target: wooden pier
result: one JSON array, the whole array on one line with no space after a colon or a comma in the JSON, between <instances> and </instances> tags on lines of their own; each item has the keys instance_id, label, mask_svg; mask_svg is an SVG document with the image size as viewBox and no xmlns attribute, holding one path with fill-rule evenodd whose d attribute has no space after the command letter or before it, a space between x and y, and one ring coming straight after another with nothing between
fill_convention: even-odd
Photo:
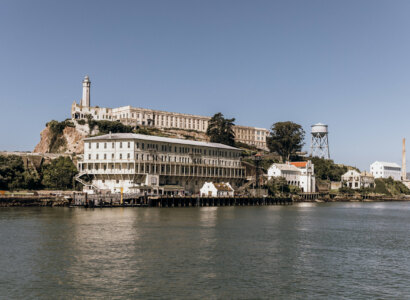
<instances>
[{"instance_id":1,"label":"wooden pier","mask_svg":"<svg viewBox=\"0 0 410 300\"><path fill-rule=\"evenodd\" d=\"M258 197L208 197L186 196L183 197L165 196L160 197L156 196L147 196L125 195L121 198L121 196L116 194L100 195L74 194L72 204L72 206L91 207L212 207L235 206L255 206L278 205L292 205L294 201L290 198Z\"/></svg>"}]
</instances>

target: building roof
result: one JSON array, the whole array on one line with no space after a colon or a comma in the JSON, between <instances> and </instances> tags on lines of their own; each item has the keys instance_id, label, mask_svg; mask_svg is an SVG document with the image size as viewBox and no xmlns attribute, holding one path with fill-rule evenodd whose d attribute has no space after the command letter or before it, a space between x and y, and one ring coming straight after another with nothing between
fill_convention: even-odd
<instances>
[{"instance_id":1,"label":"building roof","mask_svg":"<svg viewBox=\"0 0 410 300\"><path fill-rule=\"evenodd\" d=\"M398 164L390 162L375 161L372 165L377 163L380 164L384 166L397 168L401 168Z\"/></svg>"},{"instance_id":2,"label":"building roof","mask_svg":"<svg viewBox=\"0 0 410 300\"><path fill-rule=\"evenodd\" d=\"M301 168L305 168L307 164L307 162L305 161L303 162L290 162L290 164L295 166L296 167Z\"/></svg>"},{"instance_id":3,"label":"building roof","mask_svg":"<svg viewBox=\"0 0 410 300\"><path fill-rule=\"evenodd\" d=\"M344 177L355 176L359 176L360 174L357 170L353 169L349 170L341 176Z\"/></svg>"},{"instance_id":4,"label":"building roof","mask_svg":"<svg viewBox=\"0 0 410 300\"><path fill-rule=\"evenodd\" d=\"M363 171L360 175L363 177L374 177L372 174L366 171Z\"/></svg>"},{"instance_id":5,"label":"building roof","mask_svg":"<svg viewBox=\"0 0 410 300\"><path fill-rule=\"evenodd\" d=\"M223 144L206 142L188 140L172 138L155 136L130 133L114 133L108 134L93 137L85 138L84 141L105 140L131 140L129 139L145 140L154 142L158 142L178 144L196 146L233 150L241 151L240 149Z\"/></svg>"},{"instance_id":6,"label":"building roof","mask_svg":"<svg viewBox=\"0 0 410 300\"><path fill-rule=\"evenodd\" d=\"M228 184L224 183L213 183L215 187L218 191L233 191L233 187L232 189Z\"/></svg>"},{"instance_id":7,"label":"building roof","mask_svg":"<svg viewBox=\"0 0 410 300\"><path fill-rule=\"evenodd\" d=\"M281 164L275 163L270 167L275 166L282 171L295 171L300 172L300 171L296 166L287 164Z\"/></svg>"}]
</instances>

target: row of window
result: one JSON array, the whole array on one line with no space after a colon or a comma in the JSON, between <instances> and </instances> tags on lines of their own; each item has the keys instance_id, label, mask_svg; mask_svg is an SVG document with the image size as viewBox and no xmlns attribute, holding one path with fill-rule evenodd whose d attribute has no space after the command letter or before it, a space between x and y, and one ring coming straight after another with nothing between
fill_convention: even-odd
<instances>
[{"instance_id":1,"label":"row of window","mask_svg":"<svg viewBox=\"0 0 410 300\"><path fill-rule=\"evenodd\" d=\"M230 175L239 176L243 174L243 170L239 169L233 169L211 168L197 168L185 166L182 166L178 169L171 169L171 166L167 165L155 166L157 165L149 165L144 166L143 164L139 166L139 171L154 174L166 173L170 174L176 172L176 174L181 174L204 175L210 175L225 176ZM105 164L101 166L101 170L105 171L110 170L120 171L125 170L134 171L133 165L123 166L119 165L115 167L113 164L107 165ZM86 169L90 171L94 170L96 171L100 170L99 165L91 166L92 165L85 166L81 165L81 171Z\"/></svg>"},{"instance_id":2,"label":"row of window","mask_svg":"<svg viewBox=\"0 0 410 300\"><path fill-rule=\"evenodd\" d=\"M231 151L211 149L207 149L191 147L174 146L161 144L159 148L159 144L153 143L144 143L136 142L135 145L136 149L146 150L154 150L159 151L160 148L162 152L188 154L200 154L212 156L217 156L233 158L240 156L240 153ZM88 149L92 149L92 144L95 144L95 149L100 149L100 147L104 149L115 149L116 143L114 142L109 143L105 142L88 142ZM131 149L131 142L119 142L119 149L126 148Z\"/></svg>"},{"instance_id":3,"label":"row of window","mask_svg":"<svg viewBox=\"0 0 410 300\"><path fill-rule=\"evenodd\" d=\"M143 154L135 153L135 159L144 161L169 162L187 163L202 164L216 165L232 167L230 166L239 166L241 162L237 161L230 161L211 159L193 158L178 156L171 156L157 155ZM103 154L95 154L95 159L97 160L101 159L106 160L109 158L114 159L116 154L112 153L110 154L105 153ZM131 153L120 153L117 157L119 160L126 159L131 159ZM92 154L88 154L88 160L92 160L93 156Z\"/></svg>"}]
</instances>

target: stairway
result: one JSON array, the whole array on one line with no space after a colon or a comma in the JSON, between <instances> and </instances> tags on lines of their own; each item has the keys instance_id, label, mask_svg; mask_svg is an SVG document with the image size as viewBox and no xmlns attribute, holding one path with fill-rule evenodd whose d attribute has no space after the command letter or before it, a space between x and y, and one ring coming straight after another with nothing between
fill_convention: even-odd
<instances>
[{"instance_id":1,"label":"stairway","mask_svg":"<svg viewBox=\"0 0 410 300\"><path fill-rule=\"evenodd\" d=\"M98 189L98 187L97 187L91 183L87 182L79 177L83 177L81 176L85 175L88 173L84 172L84 171L79 173L75 176L75 180L79 182L85 186L90 188L91 189Z\"/></svg>"},{"instance_id":2,"label":"stairway","mask_svg":"<svg viewBox=\"0 0 410 300\"><path fill-rule=\"evenodd\" d=\"M239 187L237 191L239 192L243 191L247 188L251 186L251 185L255 183L255 179L253 179L249 181L240 187Z\"/></svg>"}]
</instances>

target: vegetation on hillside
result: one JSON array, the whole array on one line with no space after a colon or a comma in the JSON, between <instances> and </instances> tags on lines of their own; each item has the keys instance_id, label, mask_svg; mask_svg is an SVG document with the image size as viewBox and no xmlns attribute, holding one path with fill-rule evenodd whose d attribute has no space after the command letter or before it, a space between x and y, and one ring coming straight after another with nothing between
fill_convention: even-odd
<instances>
[{"instance_id":1,"label":"vegetation on hillside","mask_svg":"<svg viewBox=\"0 0 410 300\"><path fill-rule=\"evenodd\" d=\"M296 152L301 151L304 144L304 140L305 132L301 125L288 121L284 122L278 122L272 125L270 135L267 139L267 145L271 152L275 152L279 154L282 158L283 162L291 160L291 156L296 154Z\"/></svg>"},{"instance_id":2,"label":"vegetation on hillside","mask_svg":"<svg viewBox=\"0 0 410 300\"><path fill-rule=\"evenodd\" d=\"M394 196L397 195L405 194L406 195L410 195L410 191L402 182L393 180L392 178L382 179L384 178L377 178L379 179L375 179L375 188L373 189L369 189L369 192L373 192L381 194L390 195Z\"/></svg>"},{"instance_id":3,"label":"vegetation on hillside","mask_svg":"<svg viewBox=\"0 0 410 300\"><path fill-rule=\"evenodd\" d=\"M31 190L42 189L69 189L73 188L73 178L77 173L77 169L69 157L61 157L52 161L50 164L43 166L39 171L32 171L25 169L22 157L14 155L8 156L0 156L0 190L16 190L27 189Z\"/></svg>"},{"instance_id":4,"label":"vegetation on hillside","mask_svg":"<svg viewBox=\"0 0 410 300\"><path fill-rule=\"evenodd\" d=\"M49 128L51 135L50 140L49 147L48 151L51 153L56 153L60 149L66 145L66 141L63 135L63 132L66 127L75 127L75 125L71 121L67 119L67 120L61 122L54 120L50 121L45 125Z\"/></svg>"},{"instance_id":5,"label":"vegetation on hillside","mask_svg":"<svg viewBox=\"0 0 410 300\"><path fill-rule=\"evenodd\" d=\"M44 187L51 189L73 189L73 180L74 176L78 173L76 166L73 164L72 160L68 157L59 157L58 159L52 160L50 164L43 167L42 170L42 180L41 182Z\"/></svg>"},{"instance_id":6,"label":"vegetation on hillside","mask_svg":"<svg viewBox=\"0 0 410 300\"><path fill-rule=\"evenodd\" d=\"M87 115L87 121L89 128L89 132L91 133L97 126L98 128L99 134L108 134L109 132L114 133L129 133L133 132L133 128L131 126L125 125L118 121L98 120L93 119L91 115Z\"/></svg>"},{"instance_id":7,"label":"vegetation on hillside","mask_svg":"<svg viewBox=\"0 0 410 300\"><path fill-rule=\"evenodd\" d=\"M314 165L314 169L315 173L317 179L335 181L341 181L341 176L348 171L349 168L347 166L335 164L333 160L316 157L310 157L309 159L311 160Z\"/></svg>"},{"instance_id":8,"label":"vegetation on hillside","mask_svg":"<svg viewBox=\"0 0 410 300\"><path fill-rule=\"evenodd\" d=\"M217 113L210 119L206 133L209 138L211 142L225 144L225 145L234 146L235 144L235 135L233 129L235 118L229 119L225 118L221 112Z\"/></svg>"},{"instance_id":9,"label":"vegetation on hillside","mask_svg":"<svg viewBox=\"0 0 410 300\"><path fill-rule=\"evenodd\" d=\"M40 182L39 174L29 172L28 170L25 170L23 161L21 157L14 155L8 156L0 156L0 190L12 190L22 188L27 189L31 189L36 188Z\"/></svg>"}]
</instances>

